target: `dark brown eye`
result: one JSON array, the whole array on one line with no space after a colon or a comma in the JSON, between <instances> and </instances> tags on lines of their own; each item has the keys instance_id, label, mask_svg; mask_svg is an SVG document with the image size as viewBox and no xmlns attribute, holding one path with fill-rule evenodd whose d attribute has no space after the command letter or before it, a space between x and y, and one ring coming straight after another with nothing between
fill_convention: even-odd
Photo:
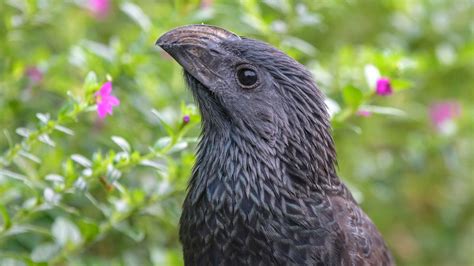
<instances>
[{"instance_id":1,"label":"dark brown eye","mask_svg":"<svg viewBox=\"0 0 474 266\"><path fill-rule=\"evenodd\" d=\"M246 67L242 67L237 70L237 78L239 83L241 87L249 89L255 87L256 84L257 86L258 78L257 74L254 69Z\"/></svg>"}]
</instances>

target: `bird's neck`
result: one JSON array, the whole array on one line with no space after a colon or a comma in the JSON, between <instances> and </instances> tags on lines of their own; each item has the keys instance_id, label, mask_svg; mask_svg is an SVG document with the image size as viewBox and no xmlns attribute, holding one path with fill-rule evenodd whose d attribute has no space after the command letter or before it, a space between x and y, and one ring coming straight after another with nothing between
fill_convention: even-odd
<instances>
[{"instance_id":1,"label":"bird's neck","mask_svg":"<svg viewBox=\"0 0 474 266\"><path fill-rule=\"evenodd\" d=\"M340 182L336 172L337 159L333 140L331 134L330 122L324 109L320 109L311 114L307 114L295 112L286 112L290 115L285 123L285 130L277 140L277 146L282 147L283 152L279 153L280 159L285 167L285 171L296 187L307 188L314 188L326 190L340 189ZM323 106L322 102L317 106Z\"/></svg>"},{"instance_id":2,"label":"bird's neck","mask_svg":"<svg viewBox=\"0 0 474 266\"><path fill-rule=\"evenodd\" d=\"M227 129L227 131L215 132L204 134L201 140L195 164L189 186L189 200L195 202L204 195L211 201L234 200L250 194L256 195L260 194L260 190L264 187L270 186L272 190L279 190L278 186L283 182L280 180L284 175L274 152L270 149L256 147L253 142L243 138L236 132Z\"/></svg>"},{"instance_id":3,"label":"bird's neck","mask_svg":"<svg viewBox=\"0 0 474 266\"><path fill-rule=\"evenodd\" d=\"M253 194L260 194L271 191L275 193L292 193L308 192L308 190L320 189L339 182L334 169L334 155L332 149L327 151L327 145L332 145L332 141L320 143L316 140L305 144L291 135L287 137L277 136L276 141L270 145L262 145L262 141L241 132L236 128L230 130L205 132L200 143L196 161L189 187L189 198L193 203L203 196L207 196L211 200L230 199L234 200L245 195L249 197Z\"/></svg>"}]
</instances>

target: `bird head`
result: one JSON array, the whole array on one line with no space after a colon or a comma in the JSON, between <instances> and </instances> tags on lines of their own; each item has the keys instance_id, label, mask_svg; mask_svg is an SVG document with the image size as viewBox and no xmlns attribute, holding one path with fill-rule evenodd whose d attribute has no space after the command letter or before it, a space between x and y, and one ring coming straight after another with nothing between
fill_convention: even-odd
<instances>
[{"instance_id":1,"label":"bird head","mask_svg":"<svg viewBox=\"0 0 474 266\"><path fill-rule=\"evenodd\" d=\"M309 164L316 160L327 166L335 162L335 155L331 137L328 131L330 126L323 95L316 87L310 73L298 62L267 43L239 36L221 28L205 25L190 25L174 29L161 36L156 43L168 53L183 67L186 80L194 95L202 115L204 137L211 132L232 132L251 142L256 146L275 154L280 152L282 157L297 157L302 165Z\"/></svg>"}]
</instances>

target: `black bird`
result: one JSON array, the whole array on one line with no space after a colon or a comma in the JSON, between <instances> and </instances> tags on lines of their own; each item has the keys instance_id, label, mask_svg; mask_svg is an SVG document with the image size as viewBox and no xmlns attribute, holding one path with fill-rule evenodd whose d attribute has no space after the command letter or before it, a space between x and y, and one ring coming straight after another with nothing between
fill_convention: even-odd
<instances>
[{"instance_id":1,"label":"black bird","mask_svg":"<svg viewBox=\"0 0 474 266\"><path fill-rule=\"evenodd\" d=\"M336 155L323 94L317 88L309 72L300 64L279 50L263 42L238 36L221 28L205 25L191 25L174 29L161 36L156 43L172 56L184 69L185 78L193 93L202 115L202 135L180 222L180 239L183 245L184 260L186 265L394 265L393 260L380 234L370 219L360 208L349 191L336 174Z\"/></svg>"}]
</instances>

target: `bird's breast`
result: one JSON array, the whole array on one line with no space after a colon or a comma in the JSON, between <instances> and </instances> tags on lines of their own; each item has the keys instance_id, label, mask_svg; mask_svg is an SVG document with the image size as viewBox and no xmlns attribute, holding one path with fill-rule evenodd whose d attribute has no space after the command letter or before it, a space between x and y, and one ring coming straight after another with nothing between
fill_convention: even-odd
<instances>
[{"instance_id":1,"label":"bird's breast","mask_svg":"<svg viewBox=\"0 0 474 266\"><path fill-rule=\"evenodd\" d=\"M248 194L243 190L237 194L235 189L231 194L227 194L225 185L217 185L210 190L193 205L185 202L181 223L180 235L184 248L185 253L194 254L196 260L205 263L207 257L218 257L225 261L229 258L233 258L228 265L232 265L241 258L246 258L246 262L241 260L239 265L258 265L258 262L265 262L268 266L290 261L300 265L308 263L315 254L334 246L341 238L337 236L338 226L331 212L331 205L321 197L317 195L304 200L288 196L283 193L270 192L256 185L250 189Z\"/></svg>"}]
</instances>

